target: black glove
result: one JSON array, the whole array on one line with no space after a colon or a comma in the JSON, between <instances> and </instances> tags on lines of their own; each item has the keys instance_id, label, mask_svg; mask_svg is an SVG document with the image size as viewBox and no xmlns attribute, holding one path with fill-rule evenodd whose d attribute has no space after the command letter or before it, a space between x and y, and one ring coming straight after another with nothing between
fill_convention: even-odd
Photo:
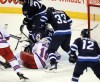
<instances>
[{"instance_id":1,"label":"black glove","mask_svg":"<svg viewBox=\"0 0 100 82\"><path fill-rule=\"evenodd\" d=\"M75 54L70 54L69 57L69 62L71 63L75 63L77 60L77 55Z\"/></svg>"},{"instance_id":2,"label":"black glove","mask_svg":"<svg viewBox=\"0 0 100 82\"><path fill-rule=\"evenodd\" d=\"M30 53L32 53L32 49L34 45L34 43L30 44L29 45L25 47L24 51Z\"/></svg>"},{"instance_id":3,"label":"black glove","mask_svg":"<svg viewBox=\"0 0 100 82\"><path fill-rule=\"evenodd\" d=\"M20 31L22 34L24 26L25 25L21 25L20 27Z\"/></svg>"},{"instance_id":4,"label":"black glove","mask_svg":"<svg viewBox=\"0 0 100 82\"><path fill-rule=\"evenodd\" d=\"M28 24L29 20L28 18L24 18L23 20L23 24L26 25Z\"/></svg>"},{"instance_id":5,"label":"black glove","mask_svg":"<svg viewBox=\"0 0 100 82\"><path fill-rule=\"evenodd\" d=\"M12 67L11 66L8 62L4 62L0 61L0 65L4 66L5 69L8 68Z\"/></svg>"}]
</instances>

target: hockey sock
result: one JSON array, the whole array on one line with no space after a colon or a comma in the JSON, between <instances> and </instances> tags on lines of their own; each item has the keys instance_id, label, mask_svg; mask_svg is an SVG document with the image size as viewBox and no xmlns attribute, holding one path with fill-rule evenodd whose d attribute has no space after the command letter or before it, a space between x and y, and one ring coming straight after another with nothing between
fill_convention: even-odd
<instances>
[{"instance_id":1,"label":"hockey sock","mask_svg":"<svg viewBox=\"0 0 100 82\"><path fill-rule=\"evenodd\" d=\"M19 72L21 72L20 66L17 60L13 60L9 62L11 66L16 73Z\"/></svg>"}]
</instances>

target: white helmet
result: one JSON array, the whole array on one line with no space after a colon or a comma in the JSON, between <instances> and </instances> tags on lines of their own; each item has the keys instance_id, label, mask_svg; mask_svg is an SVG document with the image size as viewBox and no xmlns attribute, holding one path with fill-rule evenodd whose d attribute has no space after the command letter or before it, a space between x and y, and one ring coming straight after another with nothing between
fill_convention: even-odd
<instances>
[{"instance_id":1,"label":"white helmet","mask_svg":"<svg viewBox=\"0 0 100 82\"><path fill-rule=\"evenodd\" d=\"M39 41L42 43L46 44L50 44L50 43L52 39L50 37L46 37L44 38L43 38Z\"/></svg>"}]
</instances>

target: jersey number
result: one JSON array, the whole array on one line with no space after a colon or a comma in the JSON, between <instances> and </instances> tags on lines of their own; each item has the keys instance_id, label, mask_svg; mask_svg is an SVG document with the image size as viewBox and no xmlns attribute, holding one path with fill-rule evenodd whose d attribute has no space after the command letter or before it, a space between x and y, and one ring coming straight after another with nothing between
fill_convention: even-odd
<instances>
[{"instance_id":1,"label":"jersey number","mask_svg":"<svg viewBox=\"0 0 100 82\"><path fill-rule=\"evenodd\" d=\"M94 43L91 41L89 41L83 40L83 45L82 49L84 49L93 50L94 48L93 49Z\"/></svg>"},{"instance_id":2,"label":"jersey number","mask_svg":"<svg viewBox=\"0 0 100 82\"><path fill-rule=\"evenodd\" d=\"M41 8L41 4L40 4L36 1L30 0L30 6L33 6L33 4L36 8L36 6L40 9Z\"/></svg>"},{"instance_id":3,"label":"jersey number","mask_svg":"<svg viewBox=\"0 0 100 82\"><path fill-rule=\"evenodd\" d=\"M48 57L47 53L47 49L46 51L44 47L43 49L42 47L40 56L43 58L43 56L46 61Z\"/></svg>"},{"instance_id":4,"label":"jersey number","mask_svg":"<svg viewBox=\"0 0 100 82\"><path fill-rule=\"evenodd\" d=\"M59 14L55 15L55 18L57 18L57 22L58 24L67 23L66 19L66 15L64 14Z\"/></svg>"},{"instance_id":5,"label":"jersey number","mask_svg":"<svg viewBox=\"0 0 100 82\"><path fill-rule=\"evenodd\" d=\"M40 9L42 7L41 4L40 4L36 1L34 1L34 6L36 6Z\"/></svg>"}]
</instances>

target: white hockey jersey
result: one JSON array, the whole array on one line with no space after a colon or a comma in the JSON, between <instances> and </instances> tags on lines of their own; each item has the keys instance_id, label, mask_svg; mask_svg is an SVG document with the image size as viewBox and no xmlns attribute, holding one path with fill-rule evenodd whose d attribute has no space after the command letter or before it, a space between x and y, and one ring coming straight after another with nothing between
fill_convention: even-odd
<instances>
[{"instance_id":1,"label":"white hockey jersey","mask_svg":"<svg viewBox=\"0 0 100 82\"><path fill-rule=\"evenodd\" d=\"M48 57L47 51L48 47L49 46L40 42L39 42L37 43L36 43L32 49L32 53L34 54L34 58L38 68L44 67L43 68L46 66L46 62Z\"/></svg>"},{"instance_id":2,"label":"white hockey jersey","mask_svg":"<svg viewBox=\"0 0 100 82\"><path fill-rule=\"evenodd\" d=\"M0 48L4 48L9 46L9 45L6 38L9 37L10 37L10 36L4 28L0 26Z\"/></svg>"}]
</instances>

